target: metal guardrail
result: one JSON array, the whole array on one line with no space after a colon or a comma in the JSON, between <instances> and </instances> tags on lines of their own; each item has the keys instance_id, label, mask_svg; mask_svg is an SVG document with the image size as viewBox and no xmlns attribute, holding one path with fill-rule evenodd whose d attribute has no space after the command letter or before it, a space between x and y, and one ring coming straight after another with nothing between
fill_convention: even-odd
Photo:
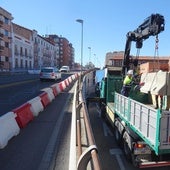
<instances>
[{"instance_id":1,"label":"metal guardrail","mask_svg":"<svg viewBox=\"0 0 170 170\"><path fill-rule=\"evenodd\" d=\"M72 137L70 145L70 159L69 170L84 170L88 169L93 170L101 170L101 167L99 159L97 146L96 146L91 126L87 108L85 100L85 94L83 94L83 90L84 92L86 78L83 78L83 84L79 78L79 80L76 85L76 87L74 95L72 113L72 128L71 135ZM77 164L77 166L76 166L72 164ZM74 155L71 153L75 153Z\"/></svg>"}]
</instances>

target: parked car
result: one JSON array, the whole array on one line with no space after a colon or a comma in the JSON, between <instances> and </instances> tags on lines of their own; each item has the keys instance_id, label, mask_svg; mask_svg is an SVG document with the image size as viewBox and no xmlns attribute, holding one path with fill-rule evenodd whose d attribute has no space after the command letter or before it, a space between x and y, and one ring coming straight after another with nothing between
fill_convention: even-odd
<instances>
[{"instance_id":1,"label":"parked car","mask_svg":"<svg viewBox=\"0 0 170 170\"><path fill-rule=\"evenodd\" d=\"M60 69L58 69L54 67L43 67L40 72L40 79L41 81L46 80L54 80L55 81L61 79L61 74L59 70Z\"/></svg>"},{"instance_id":2,"label":"parked car","mask_svg":"<svg viewBox=\"0 0 170 170\"><path fill-rule=\"evenodd\" d=\"M70 72L70 70L69 66L63 66L60 68L60 72Z\"/></svg>"}]
</instances>

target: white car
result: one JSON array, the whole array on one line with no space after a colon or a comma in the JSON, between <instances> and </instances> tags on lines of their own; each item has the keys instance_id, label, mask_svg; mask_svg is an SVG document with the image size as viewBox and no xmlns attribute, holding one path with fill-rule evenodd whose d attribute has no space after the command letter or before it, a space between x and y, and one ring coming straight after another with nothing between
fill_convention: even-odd
<instances>
[{"instance_id":1,"label":"white car","mask_svg":"<svg viewBox=\"0 0 170 170\"><path fill-rule=\"evenodd\" d=\"M43 67L40 72L40 79L41 81L46 80L54 80L54 81L62 79L61 78L61 74L59 70L55 67Z\"/></svg>"},{"instance_id":2,"label":"white car","mask_svg":"<svg viewBox=\"0 0 170 170\"><path fill-rule=\"evenodd\" d=\"M70 72L70 70L69 66L63 66L60 68L60 72Z\"/></svg>"}]
</instances>

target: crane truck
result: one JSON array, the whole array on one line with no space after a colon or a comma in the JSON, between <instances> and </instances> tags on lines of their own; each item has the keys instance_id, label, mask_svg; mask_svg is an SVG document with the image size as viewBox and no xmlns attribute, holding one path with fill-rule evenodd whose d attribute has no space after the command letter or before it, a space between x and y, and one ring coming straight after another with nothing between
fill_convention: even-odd
<instances>
[{"instance_id":1,"label":"crane truck","mask_svg":"<svg viewBox=\"0 0 170 170\"><path fill-rule=\"evenodd\" d=\"M135 30L127 33L127 37L122 67L108 66L104 69L105 74L100 83L100 91L101 111L103 116L107 119L114 129L116 141L122 148L126 157L135 167L144 168L153 167L170 166L170 103L170 73L162 71L142 74L140 78L140 83L144 82L142 87L138 90L132 89L129 97L122 96L120 92L123 82L123 78L128 70L133 66L137 66L139 62L135 59L134 61L130 56L130 50L132 41L136 42L136 48L142 48L142 42L151 36L156 36L164 30L165 23L163 15L157 14L152 14ZM161 97L162 101L159 104L159 108L155 108L155 105L153 96Z\"/></svg>"}]
</instances>

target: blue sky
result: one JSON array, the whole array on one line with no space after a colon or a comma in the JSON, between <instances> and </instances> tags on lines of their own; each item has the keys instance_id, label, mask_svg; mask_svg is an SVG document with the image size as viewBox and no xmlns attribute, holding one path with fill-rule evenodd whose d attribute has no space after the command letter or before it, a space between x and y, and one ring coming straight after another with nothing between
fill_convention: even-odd
<instances>
[{"instance_id":1,"label":"blue sky","mask_svg":"<svg viewBox=\"0 0 170 170\"><path fill-rule=\"evenodd\" d=\"M165 17L165 31L159 34L159 56L170 56L170 14L169 10L170 4L170 0L144 0L140 1L136 0L75 0L31 0L27 1L19 0L0 0L0 6L10 12L14 18L13 22L32 30L33 29L37 30L39 35L54 34L61 35L69 40L75 49L75 60L80 63L81 49L81 24L75 21L78 19L84 19L83 46L83 64L85 65L90 60L96 65L100 67L104 65L104 60L107 52L120 51L124 51L127 32L135 30L147 17L154 13L159 13ZM155 37L151 37L143 42L143 47L140 51L140 55L150 56L154 56L155 52ZM136 52L135 44L132 43L131 54L135 56ZM88 47L91 47L91 58L89 54L90 54Z\"/></svg>"}]
</instances>

